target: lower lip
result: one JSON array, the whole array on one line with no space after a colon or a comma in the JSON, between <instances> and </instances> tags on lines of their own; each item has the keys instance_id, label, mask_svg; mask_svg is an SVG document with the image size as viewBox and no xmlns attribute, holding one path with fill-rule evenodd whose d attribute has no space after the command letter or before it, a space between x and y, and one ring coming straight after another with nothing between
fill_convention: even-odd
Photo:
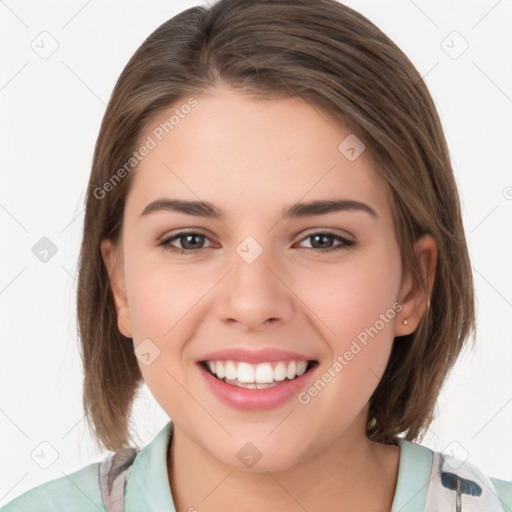
<instances>
[{"instance_id":1,"label":"lower lip","mask_svg":"<svg viewBox=\"0 0 512 512\"><path fill-rule=\"evenodd\" d=\"M260 389L252 389L244 388L228 384L212 375L200 364L198 364L201 373L204 377L208 386L215 396L224 403L232 407L243 410L259 410L276 408L296 396L304 387L306 381L314 371L315 366L302 375L292 380L285 380L273 387Z\"/></svg>"}]
</instances>

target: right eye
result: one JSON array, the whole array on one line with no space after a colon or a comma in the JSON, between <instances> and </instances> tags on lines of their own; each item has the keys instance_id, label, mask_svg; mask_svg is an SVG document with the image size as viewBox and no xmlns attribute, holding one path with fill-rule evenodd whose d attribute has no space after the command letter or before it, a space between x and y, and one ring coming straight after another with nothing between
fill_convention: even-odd
<instances>
[{"instance_id":1,"label":"right eye","mask_svg":"<svg viewBox=\"0 0 512 512\"><path fill-rule=\"evenodd\" d=\"M190 253L199 251L207 247L198 247L203 239L209 240L209 238L203 233L195 231L182 231L162 241L159 245L165 249L173 252L184 253ZM177 247L171 244L175 241L178 241L181 247Z\"/></svg>"}]
</instances>

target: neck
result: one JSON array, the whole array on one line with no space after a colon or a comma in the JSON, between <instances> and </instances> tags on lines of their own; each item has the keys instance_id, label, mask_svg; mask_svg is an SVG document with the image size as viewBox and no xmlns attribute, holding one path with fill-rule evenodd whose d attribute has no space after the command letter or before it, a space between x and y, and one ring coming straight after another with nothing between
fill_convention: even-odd
<instances>
[{"instance_id":1,"label":"neck","mask_svg":"<svg viewBox=\"0 0 512 512\"><path fill-rule=\"evenodd\" d=\"M286 510L326 510L330 508L341 511L382 512L391 510L398 475L400 450L398 446L380 444L367 439L365 435L341 437L312 456L284 470L278 471L246 471L228 466L208 455L179 429L175 426L168 454L168 470L170 487L177 512L199 510L206 512L248 509L255 512L270 512Z\"/></svg>"}]
</instances>

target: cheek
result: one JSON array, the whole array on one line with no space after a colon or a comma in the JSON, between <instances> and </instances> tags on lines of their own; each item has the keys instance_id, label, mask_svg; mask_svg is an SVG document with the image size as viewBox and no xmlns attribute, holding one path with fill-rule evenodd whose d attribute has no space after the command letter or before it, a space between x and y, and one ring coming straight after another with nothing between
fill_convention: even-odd
<instances>
[{"instance_id":1,"label":"cheek","mask_svg":"<svg viewBox=\"0 0 512 512\"><path fill-rule=\"evenodd\" d=\"M359 254L337 265L327 266L320 271L301 273L297 295L306 297L304 301L315 315L308 315L313 319L330 358L325 364L323 381L334 383L327 386L330 390L323 394L319 401L325 401L325 407L343 406L347 408L359 406L367 401L379 383L388 361L394 338L394 323L400 306L395 301L398 293L401 269L399 255L390 247L383 249Z\"/></svg>"},{"instance_id":2,"label":"cheek","mask_svg":"<svg viewBox=\"0 0 512 512\"><path fill-rule=\"evenodd\" d=\"M137 258L135 254L130 263L126 265L129 309L131 314L134 339L153 337L161 343L170 339L187 321L188 316L201 298L209 289L207 276L198 274L199 269L203 275L205 271L198 266L192 268L185 264L181 265L166 263L165 258L160 256L155 258L143 257Z\"/></svg>"},{"instance_id":3,"label":"cheek","mask_svg":"<svg viewBox=\"0 0 512 512\"><path fill-rule=\"evenodd\" d=\"M178 414L182 403L189 403L190 398L179 383L183 383L185 374L184 361L184 351L191 336L190 322L196 310L198 302L207 290L207 281L204 286L199 286L192 271L185 271L185 266L167 264L161 258L157 261L145 255L132 252L131 259L126 261L126 273L128 298L135 352L138 358L138 363L145 382L156 400L167 413L173 417ZM148 358L143 357L145 353L149 354Z\"/></svg>"},{"instance_id":4,"label":"cheek","mask_svg":"<svg viewBox=\"0 0 512 512\"><path fill-rule=\"evenodd\" d=\"M194 336L199 323L203 320L211 303L209 293L219 278L219 272L210 266L203 263L171 263L167 261L164 254L157 251L153 255L133 250L125 262L128 299L134 346L137 355L147 350L150 354L156 354L155 361L148 365L143 364L139 355L139 365L145 381L157 398L165 402L170 395L180 394L183 390L172 377L183 383L187 375L185 364L190 364L190 341Z\"/></svg>"},{"instance_id":5,"label":"cheek","mask_svg":"<svg viewBox=\"0 0 512 512\"><path fill-rule=\"evenodd\" d=\"M295 290L297 294L310 309L318 320L317 324L327 339L340 348L350 339L377 323L379 329L385 337L392 336L392 322L385 322L395 317L396 311L392 308L398 293L400 277L400 261L392 254L381 251L376 254L360 254L334 265L319 266L297 274L297 278ZM381 321L382 315L385 315L384 326Z\"/></svg>"}]
</instances>

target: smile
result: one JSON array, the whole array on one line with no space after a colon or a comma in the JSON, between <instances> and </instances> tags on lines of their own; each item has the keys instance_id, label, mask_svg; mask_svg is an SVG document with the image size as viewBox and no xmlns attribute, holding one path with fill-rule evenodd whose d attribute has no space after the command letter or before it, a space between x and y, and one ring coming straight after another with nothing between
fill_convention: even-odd
<instances>
[{"instance_id":1,"label":"smile","mask_svg":"<svg viewBox=\"0 0 512 512\"><path fill-rule=\"evenodd\" d=\"M305 387L319 364L316 360L286 360L251 364L244 361L222 360L204 360L199 362L198 367L210 392L219 400L225 404L236 409L248 411L271 409L278 407L293 399Z\"/></svg>"},{"instance_id":2,"label":"smile","mask_svg":"<svg viewBox=\"0 0 512 512\"><path fill-rule=\"evenodd\" d=\"M260 389L272 387L285 380L292 380L304 374L314 361L295 360L266 362L258 364L251 364L247 362L218 360L204 362L206 368L212 375L228 384L249 389Z\"/></svg>"}]
</instances>

